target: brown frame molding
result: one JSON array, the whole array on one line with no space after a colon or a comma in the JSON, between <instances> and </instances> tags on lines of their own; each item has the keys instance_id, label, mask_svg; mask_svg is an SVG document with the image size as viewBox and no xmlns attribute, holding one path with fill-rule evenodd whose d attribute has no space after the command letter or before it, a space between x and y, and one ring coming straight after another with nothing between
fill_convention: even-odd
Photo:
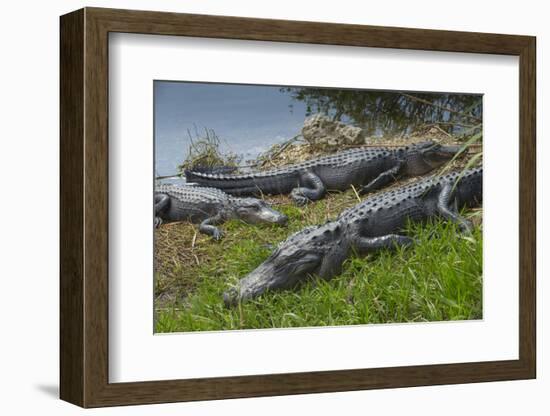
<instances>
[{"instance_id":1,"label":"brown frame molding","mask_svg":"<svg viewBox=\"0 0 550 416\"><path fill-rule=\"evenodd\" d=\"M60 20L60 85L61 176L60 257L60 395L63 400L85 407L90 407L341 391L536 378L536 306L535 302L536 194L535 158L536 98L536 38L523 36L352 25L94 8L85 8L63 16ZM520 208L519 329L520 339L518 360L331 371L128 383L108 383L108 36L108 32L116 32L357 46L512 55L520 57L520 188Z\"/></svg>"}]
</instances>

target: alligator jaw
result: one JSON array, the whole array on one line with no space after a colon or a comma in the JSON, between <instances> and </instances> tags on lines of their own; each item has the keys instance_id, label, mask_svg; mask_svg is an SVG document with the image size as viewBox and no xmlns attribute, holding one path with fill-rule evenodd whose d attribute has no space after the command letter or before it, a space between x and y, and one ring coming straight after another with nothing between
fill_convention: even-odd
<instances>
[{"instance_id":1,"label":"alligator jaw","mask_svg":"<svg viewBox=\"0 0 550 416\"><path fill-rule=\"evenodd\" d=\"M276 281L275 277L275 264L271 263L268 259L239 282L238 287L232 288L225 292L223 295L224 302L227 307L235 306L240 302L259 296L273 286L284 286L285 282L284 276L280 276L279 283L280 284L274 285Z\"/></svg>"},{"instance_id":2,"label":"alligator jaw","mask_svg":"<svg viewBox=\"0 0 550 416\"><path fill-rule=\"evenodd\" d=\"M460 145L443 145L438 151L438 153L442 156L452 157L460 151L461 147Z\"/></svg>"},{"instance_id":3,"label":"alligator jaw","mask_svg":"<svg viewBox=\"0 0 550 416\"><path fill-rule=\"evenodd\" d=\"M264 223L268 223L281 225L285 225L288 220L287 216L273 209L264 201L254 198L236 198L232 200L233 202L233 215L247 223L253 224Z\"/></svg>"},{"instance_id":4,"label":"alligator jaw","mask_svg":"<svg viewBox=\"0 0 550 416\"><path fill-rule=\"evenodd\" d=\"M290 244L285 247L279 247L272 255L240 281L237 287L229 290L223 295L226 306L233 306L239 303L259 296L269 290L275 290L288 289L293 287L318 271L324 255L320 252L314 252L308 249L296 249L295 244Z\"/></svg>"},{"instance_id":5,"label":"alligator jaw","mask_svg":"<svg viewBox=\"0 0 550 416\"><path fill-rule=\"evenodd\" d=\"M275 210L274 210L267 206L264 206L258 214L258 218L260 222L271 223L281 225L286 225L288 221L288 217L285 215Z\"/></svg>"},{"instance_id":6,"label":"alligator jaw","mask_svg":"<svg viewBox=\"0 0 550 416\"><path fill-rule=\"evenodd\" d=\"M437 167L453 158L461 149L461 145L441 145L435 150L431 152L427 155L428 163L435 167Z\"/></svg>"},{"instance_id":7,"label":"alligator jaw","mask_svg":"<svg viewBox=\"0 0 550 416\"><path fill-rule=\"evenodd\" d=\"M409 160L410 165L408 168L410 173L414 176L426 173L433 169L437 168L452 159L461 149L461 145L441 145L437 144L431 148L426 149L422 154L422 162L414 159ZM423 163L426 166L422 167Z\"/></svg>"}]
</instances>

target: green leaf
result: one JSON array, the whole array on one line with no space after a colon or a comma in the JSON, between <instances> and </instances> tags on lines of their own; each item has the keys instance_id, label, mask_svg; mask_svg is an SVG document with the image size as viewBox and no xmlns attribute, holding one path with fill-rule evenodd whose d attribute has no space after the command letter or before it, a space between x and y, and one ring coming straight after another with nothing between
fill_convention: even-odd
<instances>
[{"instance_id":1,"label":"green leaf","mask_svg":"<svg viewBox=\"0 0 550 416\"><path fill-rule=\"evenodd\" d=\"M482 139L482 134L481 132L473 136L464 143L459 150L440 172L439 175L440 176L442 175L450 169L450 167L455 160L463 153L467 150L467 148L479 140ZM476 156L478 155L474 155L474 157Z\"/></svg>"},{"instance_id":2,"label":"green leaf","mask_svg":"<svg viewBox=\"0 0 550 416\"><path fill-rule=\"evenodd\" d=\"M482 157L483 153L484 152L480 152L480 153L475 154L468 162L462 170L458 176L453 186L452 190L453 192L457 184L464 175L465 173L470 167L474 166L477 161Z\"/></svg>"}]
</instances>

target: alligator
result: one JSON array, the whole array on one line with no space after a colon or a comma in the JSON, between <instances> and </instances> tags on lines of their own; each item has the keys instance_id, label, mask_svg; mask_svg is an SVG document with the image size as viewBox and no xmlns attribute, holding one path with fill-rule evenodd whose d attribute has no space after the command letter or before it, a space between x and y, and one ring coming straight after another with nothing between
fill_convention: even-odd
<instances>
[{"instance_id":1,"label":"alligator","mask_svg":"<svg viewBox=\"0 0 550 416\"><path fill-rule=\"evenodd\" d=\"M353 207L344 211L334 220L321 225L307 227L292 235L280 244L268 258L239 282L237 286L224 293L224 302L228 306L256 297L267 291L292 288L312 275L327 280L341 273L342 263L353 253L364 254L384 248L405 247L411 245L414 241L410 236L398 234L404 230L408 222L424 222L437 217L455 222L463 232L471 231L472 223L459 215L458 210L467 207L479 206L482 201L482 168L475 168L461 172L453 172L445 175L429 177L404 186L382 192L367 198Z\"/></svg>"},{"instance_id":2,"label":"alligator","mask_svg":"<svg viewBox=\"0 0 550 416\"><path fill-rule=\"evenodd\" d=\"M410 145L394 148L382 147L356 148L290 165L248 174L218 174L185 170L186 181L205 186L215 187L235 196L271 194L290 194L294 202L300 205L323 198L327 190L345 191L353 185L361 195L380 188L400 178L423 175L448 161L459 152L460 146L445 146L429 141Z\"/></svg>"},{"instance_id":3,"label":"alligator","mask_svg":"<svg viewBox=\"0 0 550 416\"><path fill-rule=\"evenodd\" d=\"M273 209L264 201L254 198L239 198L231 196L218 189L192 186L181 186L170 184L160 184L156 186L154 195L155 225L157 229L163 222L188 221L195 223L200 223L199 231L219 240L223 234L215 225L233 218L240 219L248 223L258 223L262 222L283 225L287 223L287 216Z\"/></svg>"}]
</instances>

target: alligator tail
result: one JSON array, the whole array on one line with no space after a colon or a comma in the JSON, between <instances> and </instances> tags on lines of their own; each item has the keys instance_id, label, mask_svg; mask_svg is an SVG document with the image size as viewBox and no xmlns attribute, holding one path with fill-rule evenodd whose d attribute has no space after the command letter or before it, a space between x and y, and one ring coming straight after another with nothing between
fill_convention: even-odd
<instances>
[{"instance_id":1,"label":"alligator tail","mask_svg":"<svg viewBox=\"0 0 550 416\"><path fill-rule=\"evenodd\" d=\"M236 172L238 168L237 166L229 166L225 165L215 166L204 166L200 165L202 166L194 166L192 172L212 174L232 174Z\"/></svg>"},{"instance_id":2,"label":"alligator tail","mask_svg":"<svg viewBox=\"0 0 550 416\"><path fill-rule=\"evenodd\" d=\"M246 188L254 186L254 178L250 175L239 175L206 173L195 171L185 170L184 173L188 183L196 183L200 185L218 188L224 190L228 190L232 188Z\"/></svg>"}]
</instances>

